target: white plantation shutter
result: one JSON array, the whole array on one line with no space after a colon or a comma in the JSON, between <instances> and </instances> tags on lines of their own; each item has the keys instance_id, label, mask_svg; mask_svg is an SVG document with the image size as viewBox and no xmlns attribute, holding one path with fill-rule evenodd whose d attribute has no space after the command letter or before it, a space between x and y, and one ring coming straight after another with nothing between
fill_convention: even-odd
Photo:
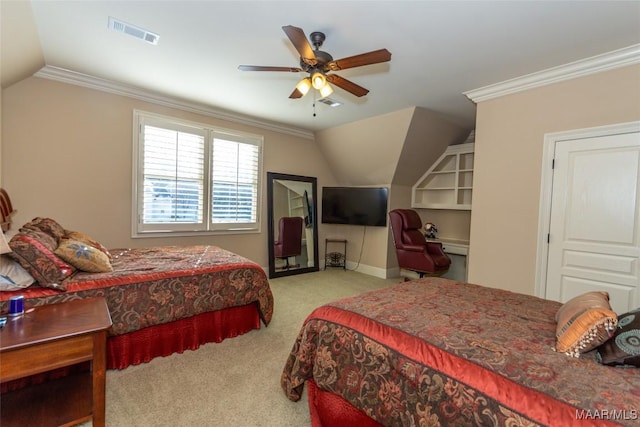
<instances>
[{"instance_id":1,"label":"white plantation shutter","mask_svg":"<svg viewBox=\"0 0 640 427\"><path fill-rule=\"evenodd\" d=\"M238 232L259 230L260 176L261 171L262 137L238 132L209 128L203 125L191 123L147 113L134 112L134 124L138 130L134 153L134 237L155 233L175 233L188 234L206 232Z\"/></svg>"},{"instance_id":2,"label":"white plantation shutter","mask_svg":"<svg viewBox=\"0 0 640 427\"><path fill-rule=\"evenodd\" d=\"M192 223L201 224L203 220L204 156L205 140L204 136L192 133L146 125L144 131L143 168L144 188L143 223Z\"/></svg>"},{"instance_id":3,"label":"white plantation shutter","mask_svg":"<svg viewBox=\"0 0 640 427\"><path fill-rule=\"evenodd\" d=\"M212 154L212 223L238 223L250 225L257 223L258 202L257 198L258 188L259 158L260 151L258 146L254 144L238 142L220 138L214 138Z\"/></svg>"}]
</instances>

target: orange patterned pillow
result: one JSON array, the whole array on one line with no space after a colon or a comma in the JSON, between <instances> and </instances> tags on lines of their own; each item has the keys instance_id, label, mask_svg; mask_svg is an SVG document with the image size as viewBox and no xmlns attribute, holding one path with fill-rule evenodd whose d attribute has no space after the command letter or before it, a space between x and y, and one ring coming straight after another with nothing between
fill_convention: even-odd
<instances>
[{"instance_id":1,"label":"orange patterned pillow","mask_svg":"<svg viewBox=\"0 0 640 427\"><path fill-rule=\"evenodd\" d=\"M83 271L96 273L101 272L108 272L113 271L111 264L107 255L98 249L83 242L71 239L63 239L54 253L61 258L76 268Z\"/></svg>"},{"instance_id":2,"label":"orange patterned pillow","mask_svg":"<svg viewBox=\"0 0 640 427\"><path fill-rule=\"evenodd\" d=\"M71 239L79 241L91 246L99 250L105 254L109 259L113 259L111 255L107 248L97 241L91 237L84 233L76 231L69 230L65 230L65 234L64 239Z\"/></svg>"},{"instance_id":3,"label":"orange patterned pillow","mask_svg":"<svg viewBox=\"0 0 640 427\"><path fill-rule=\"evenodd\" d=\"M611 308L609 301L609 296L607 292L594 291L585 293L570 300L561 306L556 315L555 319L557 323L556 332L556 351L575 357L592 350L607 341L615 331L617 323L617 315Z\"/></svg>"}]
</instances>

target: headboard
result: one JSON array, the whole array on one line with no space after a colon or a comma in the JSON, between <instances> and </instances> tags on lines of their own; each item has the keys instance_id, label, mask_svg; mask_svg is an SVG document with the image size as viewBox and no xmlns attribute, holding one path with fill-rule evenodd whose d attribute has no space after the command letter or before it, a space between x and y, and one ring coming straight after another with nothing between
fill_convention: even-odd
<instances>
[{"instance_id":1,"label":"headboard","mask_svg":"<svg viewBox=\"0 0 640 427\"><path fill-rule=\"evenodd\" d=\"M11 226L12 219L10 218L17 212L13 208L8 193L4 189L0 188L0 223L2 231L5 232L9 230Z\"/></svg>"}]
</instances>

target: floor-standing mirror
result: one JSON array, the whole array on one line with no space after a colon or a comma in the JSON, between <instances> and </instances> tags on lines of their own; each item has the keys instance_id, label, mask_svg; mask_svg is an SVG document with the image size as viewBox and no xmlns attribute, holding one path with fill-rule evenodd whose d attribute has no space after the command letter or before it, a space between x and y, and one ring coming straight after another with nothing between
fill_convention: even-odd
<instances>
[{"instance_id":1,"label":"floor-standing mirror","mask_svg":"<svg viewBox=\"0 0 640 427\"><path fill-rule=\"evenodd\" d=\"M267 172L269 268L269 278L319 271L317 213L317 178L271 172Z\"/></svg>"}]
</instances>

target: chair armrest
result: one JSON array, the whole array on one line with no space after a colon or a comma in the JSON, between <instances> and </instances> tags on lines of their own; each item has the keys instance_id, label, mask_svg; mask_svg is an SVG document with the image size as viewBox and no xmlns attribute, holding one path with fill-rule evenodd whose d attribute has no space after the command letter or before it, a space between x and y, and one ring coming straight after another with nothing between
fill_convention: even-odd
<instances>
[{"instance_id":1,"label":"chair armrest","mask_svg":"<svg viewBox=\"0 0 640 427\"><path fill-rule=\"evenodd\" d=\"M404 250L414 252L424 252L425 248L424 246L420 245L409 245L405 244L402 248Z\"/></svg>"},{"instance_id":2,"label":"chair armrest","mask_svg":"<svg viewBox=\"0 0 640 427\"><path fill-rule=\"evenodd\" d=\"M427 248L426 248L428 253L433 254L444 255L445 253L443 249L442 244L439 242L427 242Z\"/></svg>"}]
</instances>

